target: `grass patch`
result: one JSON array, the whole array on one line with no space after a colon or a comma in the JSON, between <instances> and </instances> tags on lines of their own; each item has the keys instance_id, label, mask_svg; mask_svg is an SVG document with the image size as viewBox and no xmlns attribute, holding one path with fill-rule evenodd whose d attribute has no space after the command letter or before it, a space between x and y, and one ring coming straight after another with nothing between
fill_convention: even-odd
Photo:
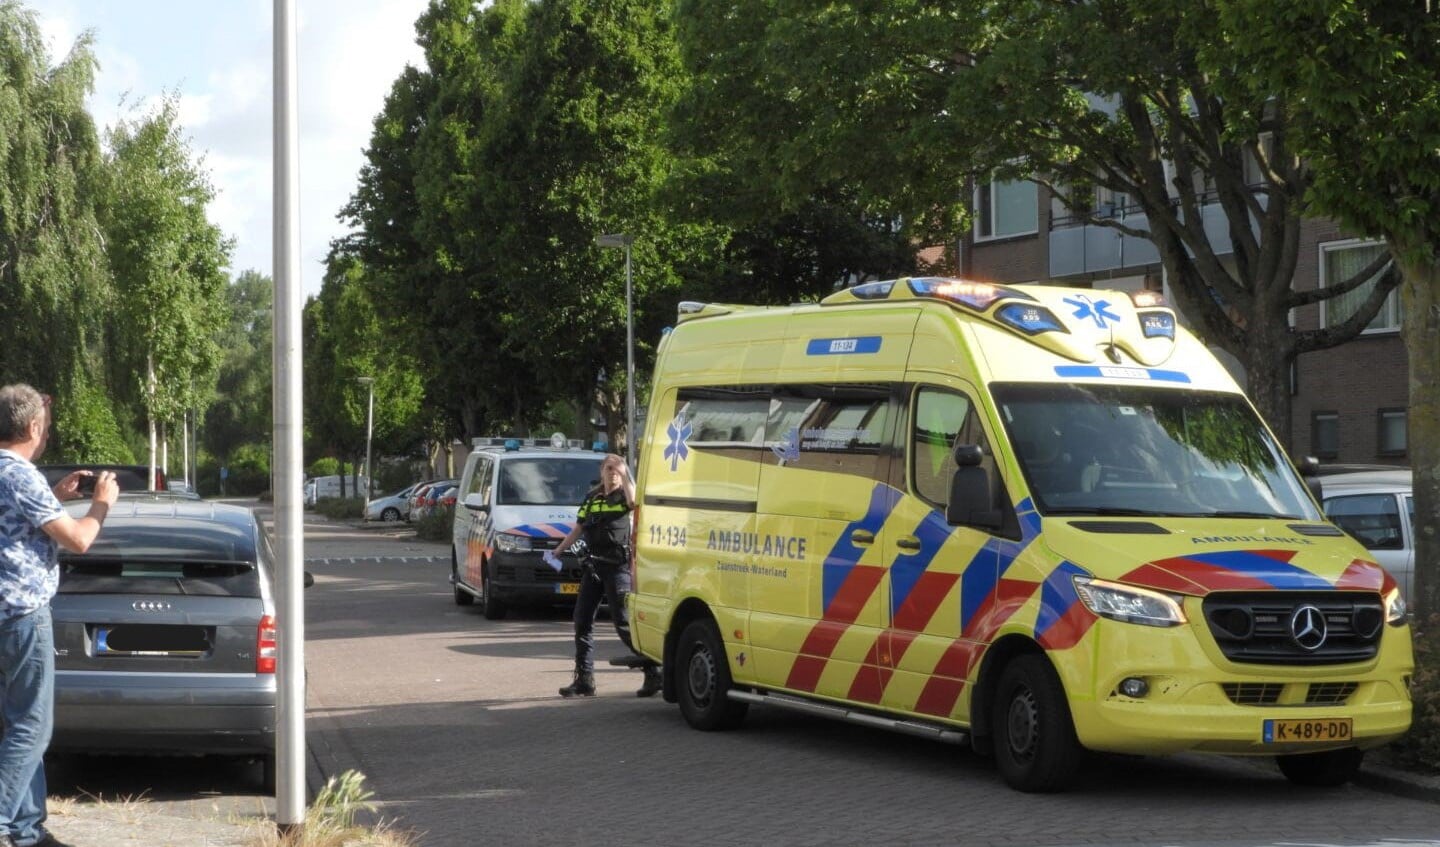
<instances>
[{"instance_id":1,"label":"grass patch","mask_svg":"<svg viewBox=\"0 0 1440 847\"><path fill-rule=\"evenodd\" d=\"M418 841L413 834L398 830L389 822L380 819L373 825L364 825L359 818L376 816L376 806L372 801L373 793L363 787L365 776L357 771L349 770L328 780L308 809L302 830L283 835L272 825L267 825L247 842L247 847L417 847Z\"/></svg>"},{"instance_id":2,"label":"grass patch","mask_svg":"<svg viewBox=\"0 0 1440 847\"><path fill-rule=\"evenodd\" d=\"M364 498L319 498L312 509L330 519L341 520L359 520L363 517L365 502Z\"/></svg>"}]
</instances>

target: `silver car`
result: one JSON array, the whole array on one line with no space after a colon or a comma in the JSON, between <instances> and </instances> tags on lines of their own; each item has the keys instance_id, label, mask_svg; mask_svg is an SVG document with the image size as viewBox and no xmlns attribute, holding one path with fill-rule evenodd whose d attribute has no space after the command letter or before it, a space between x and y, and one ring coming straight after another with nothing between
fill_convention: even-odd
<instances>
[{"instance_id":1,"label":"silver car","mask_svg":"<svg viewBox=\"0 0 1440 847\"><path fill-rule=\"evenodd\" d=\"M1335 474L1321 477L1324 510L1330 521L1357 539L1395 579L1407 601L1413 602L1414 581L1415 527L1412 471L1401 468Z\"/></svg>"},{"instance_id":2,"label":"silver car","mask_svg":"<svg viewBox=\"0 0 1440 847\"><path fill-rule=\"evenodd\" d=\"M393 494L377 498L368 502L364 510L363 519L367 521L373 521L394 522L407 519L410 512L410 495L424 482L416 482Z\"/></svg>"},{"instance_id":3,"label":"silver car","mask_svg":"<svg viewBox=\"0 0 1440 847\"><path fill-rule=\"evenodd\" d=\"M165 495L123 495L110 512L101 533L85 555L62 553L59 592L52 603L56 655L55 726L51 749L61 753L228 754L261 760L264 788L273 790L275 745L276 663L276 613L273 597L273 553L267 533L250 509ZM69 505L72 516L85 513L87 501Z\"/></svg>"}]
</instances>

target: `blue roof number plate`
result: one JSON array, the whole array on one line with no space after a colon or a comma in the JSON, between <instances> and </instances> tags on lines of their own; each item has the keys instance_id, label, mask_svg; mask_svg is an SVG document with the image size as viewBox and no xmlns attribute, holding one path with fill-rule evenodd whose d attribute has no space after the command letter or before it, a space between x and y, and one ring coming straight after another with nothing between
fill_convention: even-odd
<instances>
[{"instance_id":1,"label":"blue roof number plate","mask_svg":"<svg viewBox=\"0 0 1440 847\"><path fill-rule=\"evenodd\" d=\"M807 356L870 354L878 353L881 347L882 338L878 336L865 336L863 337L837 338L822 338L812 339L808 342L806 352Z\"/></svg>"}]
</instances>

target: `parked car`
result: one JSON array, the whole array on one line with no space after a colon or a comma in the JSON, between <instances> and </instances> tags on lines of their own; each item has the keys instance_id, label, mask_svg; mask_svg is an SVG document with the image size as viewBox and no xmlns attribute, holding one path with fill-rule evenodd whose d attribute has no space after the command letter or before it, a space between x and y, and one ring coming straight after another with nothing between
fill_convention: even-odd
<instances>
[{"instance_id":1,"label":"parked car","mask_svg":"<svg viewBox=\"0 0 1440 847\"><path fill-rule=\"evenodd\" d=\"M536 605L575 600L582 570L573 550L564 555L559 572L543 561L544 553L553 550L575 524L577 508L597 479L604 454L573 449L523 446L517 441L509 446L478 446L467 459L459 488L460 507L456 508L452 526L452 582L455 604L467 606L479 601L486 619L502 618L511 604L525 603Z\"/></svg>"},{"instance_id":2,"label":"parked car","mask_svg":"<svg viewBox=\"0 0 1440 847\"><path fill-rule=\"evenodd\" d=\"M365 521L376 521L393 522L408 518L410 507L409 499L414 490L425 483L416 482L393 494L377 498L368 502L365 509L363 517Z\"/></svg>"},{"instance_id":3,"label":"parked car","mask_svg":"<svg viewBox=\"0 0 1440 847\"><path fill-rule=\"evenodd\" d=\"M111 509L103 529L86 554L61 553L59 591L52 604L56 658L54 751L83 753L224 754L260 759L265 788L274 788L277 613L273 593L274 556L268 533L248 508L156 494L123 495ZM67 506L72 516L81 516L89 506L83 499Z\"/></svg>"},{"instance_id":4,"label":"parked car","mask_svg":"<svg viewBox=\"0 0 1440 847\"><path fill-rule=\"evenodd\" d=\"M115 474L117 483L121 492L150 490L148 482L150 469L148 465L122 464L47 464L38 466L51 487L76 470L87 470L95 472L110 471ZM155 491L166 491L168 485L166 473L158 466L155 470ZM82 491L86 489L83 483Z\"/></svg>"},{"instance_id":5,"label":"parked car","mask_svg":"<svg viewBox=\"0 0 1440 847\"><path fill-rule=\"evenodd\" d=\"M1413 603L1415 536L1414 501L1412 492L1413 476L1410 469L1393 468L1327 475L1323 477L1322 497L1325 511L1329 520L1361 542L1397 581L1405 598Z\"/></svg>"},{"instance_id":6,"label":"parked car","mask_svg":"<svg viewBox=\"0 0 1440 847\"><path fill-rule=\"evenodd\" d=\"M423 519L436 509L443 497L457 486L459 480L450 479L433 482L420 496L412 508L411 521Z\"/></svg>"}]
</instances>

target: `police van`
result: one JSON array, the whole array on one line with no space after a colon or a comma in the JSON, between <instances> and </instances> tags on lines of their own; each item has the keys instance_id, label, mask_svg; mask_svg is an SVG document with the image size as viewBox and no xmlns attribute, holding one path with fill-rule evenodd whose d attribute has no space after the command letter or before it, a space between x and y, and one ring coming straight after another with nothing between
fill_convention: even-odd
<instances>
[{"instance_id":1,"label":"police van","mask_svg":"<svg viewBox=\"0 0 1440 847\"><path fill-rule=\"evenodd\" d=\"M1342 784L1358 770L1364 751L1399 737L1410 726L1411 635L1398 586L1366 550L1326 520L1313 494L1226 370L1176 319L1159 294L912 278L859 285L811 305L775 308L687 303L658 352L648 434L641 447L631 621L637 648L664 665L666 696L698 730L736 728L752 704L772 704L969 745L994 759L1007 784L1024 791L1060 790L1076 775L1084 750L1148 755L1191 751L1274 756L1288 779L1306 785Z\"/></svg>"},{"instance_id":2,"label":"police van","mask_svg":"<svg viewBox=\"0 0 1440 847\"><path fill-rule=\"evenodd\" d=\"M452 527L451 582L455 604L468 607L478 602L486 619L501 619L512 604L544 605L574 600L578 593L582 567L571 551L563 555L558 571L544 561L544 553L555 548L575 524L578 506L598 479L603 453L583 450L581 444L558 434L550 439L476 438L460 478Z\"/></svg>"}]
</instances>

